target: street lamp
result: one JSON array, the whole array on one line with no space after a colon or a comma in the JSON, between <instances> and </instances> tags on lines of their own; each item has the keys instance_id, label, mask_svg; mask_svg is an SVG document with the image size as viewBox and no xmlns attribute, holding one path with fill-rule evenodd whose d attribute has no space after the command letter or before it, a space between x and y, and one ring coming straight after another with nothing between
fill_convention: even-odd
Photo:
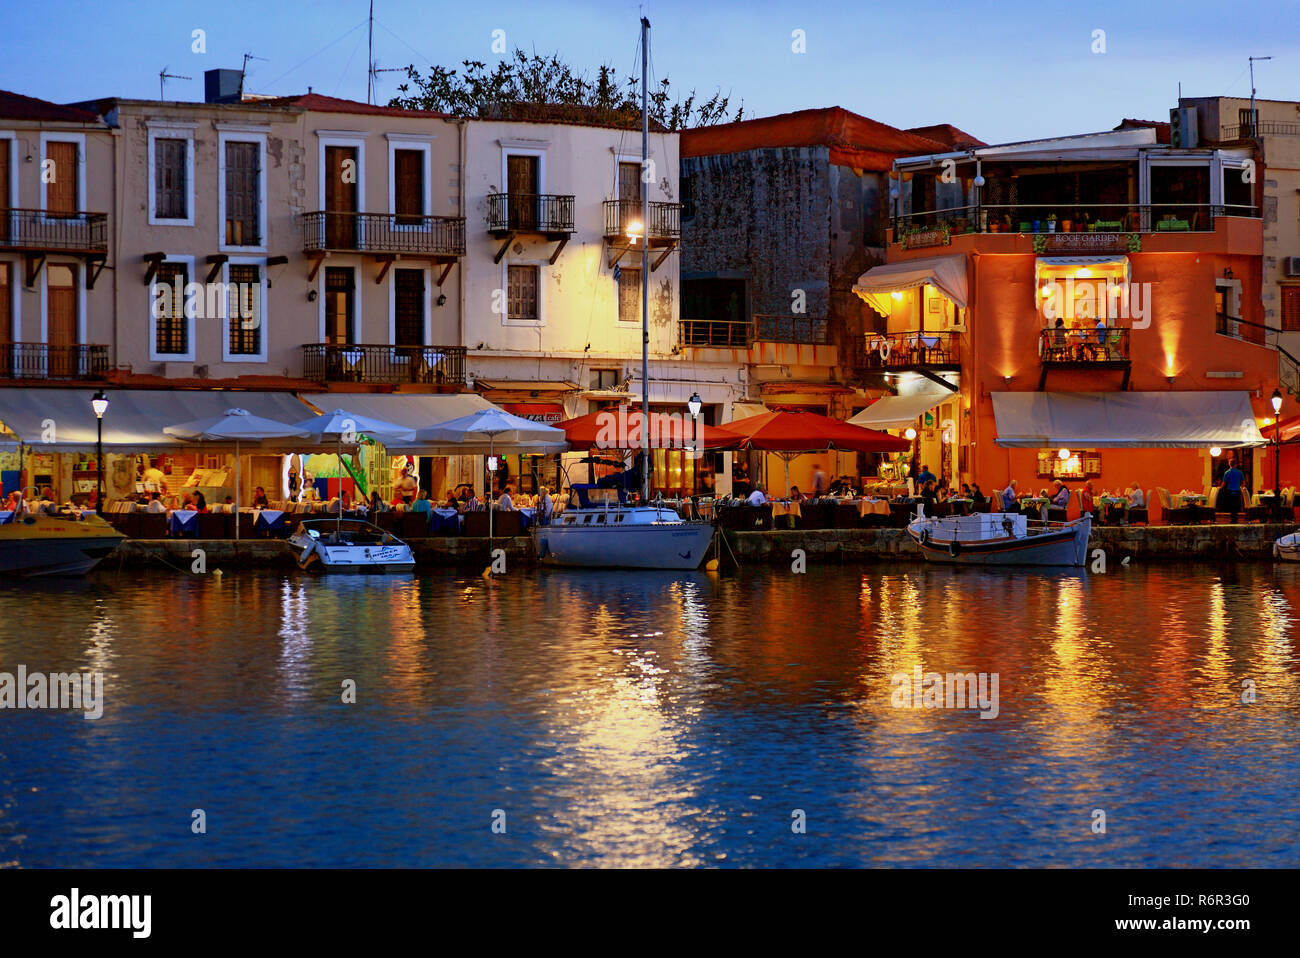
<instances>
[{"instance_id":1,"label":"street lamp","mask_svg":"<svg viewBox=\"0 0 1300 958\"><path fill-rule=\"evenodd\" d=\"M1280 466L1280 412L1283 402L1283 397L1279 389L1275 389L1271 397L1270 401L1275 414L1274 421L1275 470L1274 499L1275 508L1281 505Z\"/></svg>"},{"instance_id":2,"label":"street lamp","mask_svg":"<svg viewBox=\"0 0 1300 958\"><path fill-rule=\"evenodd\" d=\"M687 402L688 408L693 418L698 417L702 408L702 400L696 391Z\"/></svg>"},{"instance_id":3,"label":"street lamp","mask_svg":"<svg viewBox=\"0 0 1300 958\"><path fill-rule=\"evenodd\" d=\"M97 420L97 495L96 514L102 517L104 492L103 483L103 465L104 467L102 440L102 419L109 406L109 401L104 391L98 390L91 399L91 405Z\"/></svg>"}]
</instances>

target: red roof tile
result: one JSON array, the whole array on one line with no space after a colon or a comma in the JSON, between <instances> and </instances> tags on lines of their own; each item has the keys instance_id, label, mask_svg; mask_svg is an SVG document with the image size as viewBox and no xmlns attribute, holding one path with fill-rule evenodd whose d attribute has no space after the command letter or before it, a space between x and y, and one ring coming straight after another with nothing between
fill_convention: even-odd
<instances>
[{"instance_id":1,"label":"red roof tile","mask_svg":"<svg viewBox=\"0 0 1300 958\"><path fill-rule=\"evenodd\" d=\"M446 118L446 114L433 111L411 110L398 107L382 106L370 104L312 93L269 99L245 100L241 105L250 106L268 105L273 106L296 106L316 112L370 115L382 115L433 118Z\"/></svg>"},{"instance_id":2,"label":"red roof tile","mask_svg":"<svg viewBox=\"0 0 1300 958\"><path fill-rule=\"evenodd\" d=\"M970 149L989 145L949 124L937 124L907 129L907 132L943 143L953 151Z\"/></svg>"},{"instance_id":3,"label":"red roof tile","mask_svg":"<svg viewBox=\"0 0 1300 958\"><path fill-rule=\"evenodd\" d=\"M99 123L99 117L90 111L76 107L66 106L7 91L0 91L0 117L8 119L46 121L59 121L77 123Z\"/></svg>"},{"instance_id":4,"label":"red roof tile","mask_svg":"<svg viewBox=\"0 0 1300 958\"><path fill-rule=\"evenodd\" d=\"M681 137L681 154L682 158L740 152L754 149L826 145L831 148L831 162L864 169L887 170L895 157L948 151L944 143L898 129L838 107L799 111L776 116L684 130Z\"/></svg>"},{"instance_id":5,"label":"red roof tile","mask_svg":"<svg viewBox=\"0 0 1300 958\"><path fill-rule=\"evenodd\" d=\"M1171 143L1170 124L1167 122L1125 118L1113 129L1117 130L1141 128L1153 128L1156 132L1157 143Z\"/></svg>"}]
</instances>

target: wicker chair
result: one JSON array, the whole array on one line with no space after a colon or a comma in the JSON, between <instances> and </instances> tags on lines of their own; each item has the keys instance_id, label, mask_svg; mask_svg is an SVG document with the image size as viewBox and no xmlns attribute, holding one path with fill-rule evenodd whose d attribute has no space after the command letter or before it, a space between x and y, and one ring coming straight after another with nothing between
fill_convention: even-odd
<instances>
[{"instance_id":1,"label":"wicker chair","mask_svg":"<svg viewBox=\"0 0 1300 958\"><path fill-rule=\"evenodd\" d=\"M1156 491L1159 497L1165 522L1169 525L1185 525L1191 522L1191 512L1185 508L1177 508L1173 506L1171 497L1167 489L1163 487L1157 487Z\"/></svg>"},{"instance_id":2,"label":"wicker chair","mask_svg":"<svg viewBox=\"0 0 1300 958\"><path fill-rule=\"evenodd\" d=\"M1129 524L1135 524L1140 522L1144 525L1150 525L1149 514L1149 504L1151 500L1151 490L1145 492L1144 501L1144 506L1135 508L1130 506L1127 513L1127 520Z\"/></svg>"}]
</instances>

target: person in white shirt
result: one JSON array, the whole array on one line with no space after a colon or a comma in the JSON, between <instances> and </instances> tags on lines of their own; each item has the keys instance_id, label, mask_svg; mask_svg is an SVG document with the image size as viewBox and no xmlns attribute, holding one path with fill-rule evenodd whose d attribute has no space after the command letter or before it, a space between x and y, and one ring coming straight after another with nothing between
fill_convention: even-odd
<instances>
[{"instance_id":1,"label":"person in white shirt","mask_svg":"<svg viewBox=\"0 0 1300 958\"><path fill-rule=\"evenodd\" d=\"M1002 503L1002 511L1013 511L1017 503L1017 480L1012 479L1003 491L1001 495Z\"/></svg>"},{"instance_id":2,"label":"person in white shirt","mask_svg":"<svg viewBox=\"0 0 1300 958\"><path fill-rule=\"evenodd\" d=\"M1144 495L1139 485L1135 482L1127 494L1129 501L1129 508L1142 508L1145 504Z\"/></svg>"},{"instance_id":3,"label":"person in white shirt","mask_svg":"<svg viewBox=\"0 0 1300 958\"><path fill-rule=\"evenodd\" d=\"M746 500L747 504L754 506L760 506L765 505L768 501L761 483L755 483L754 489Z\"/></svg>"},{"instance_id":4,"label":"person in white shirt","mask_svg":"<svg viewBox=\"0 0 1300 958\"><path fill-rule=\"evenodd\" d=\"M541 524L548 524L554 512L554 503L549 492L549 488L543 487L540 494L538 506L539 510L539 516Z\"/></svg>"},{"instance_id":5,"label":"person in white shirt","mask_svg":"<svg viewBox=\"0 0 1300 958\"><path fill-rule=\"evenodd\" d=\"M496 504L497 511L513 511L514 507L511 495L511 486L507 485L501 494Z\"/></svg>"},{"instance_id":6,"label":"person in white shirt","mask_svg":"<svg viewBox=\"0 0 1300 958\"><path fill-rule=\"evenodd\" d=\"M151 494L151 498L145 511L149 513L157 514L166 512L165 506L159 494L155 492Z\"/></svg>"}]
</instances>

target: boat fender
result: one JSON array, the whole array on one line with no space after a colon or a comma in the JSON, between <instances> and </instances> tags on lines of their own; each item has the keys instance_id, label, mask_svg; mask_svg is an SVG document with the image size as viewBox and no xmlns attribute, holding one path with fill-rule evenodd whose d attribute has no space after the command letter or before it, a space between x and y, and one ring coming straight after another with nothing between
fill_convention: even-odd
<instances>
[{"instance_id":1,"label":"boat fender","mask_svg":"<svg viewBox=\"0 0 1300 958\"><path fill-rule=\"evenodd\" d=\"M299 567L304 571L310 571L313 567L321 562L320 556L314 552L312 552L299 561Z\"/></svg>"},{"instance_id":2,"label":"boat fender","mask_svg":"<svg viewBox=\"0 0 1300 958\"><path fill-rule=\"evenodd\" d=\"M961 551L961 543L955 538L949 541L949 551L950 557L955 558L958 556Z\"/></svg>"},{"instance_id":3,"label":"boat fender","mask_svg":"<svg viewBox=\"0 0 1300 958\"><path fill-rule=\"evenodd\" d=\"M306 568L309 560L315 553L316 544L314 541L305 548L298 559L299 567ZM317 560L320 557L316 556Z\"/></svg>"},{"instance_id":4,"label":"boat fender","mask_svg":"<svg viewBox=\"0 0 1300 958\"><path fill-rule=\"evenodd\" d=\"M929 529L925 527L920 533L919 540L922 545L928 544L931 538L931 533Z\"/></svg>"},{"instance_id":5,"label":"boat fender","mask_svg":"<svg viewBox=\"0 0 1300 958\"><path fill-rule=\"evenodd\" d=\"M1005 532L1008 537L1014 537L1015 533L1015 525L1013 520L1009 517L1002 520L1002 526Z\"/></svg>"}]
</instances>

